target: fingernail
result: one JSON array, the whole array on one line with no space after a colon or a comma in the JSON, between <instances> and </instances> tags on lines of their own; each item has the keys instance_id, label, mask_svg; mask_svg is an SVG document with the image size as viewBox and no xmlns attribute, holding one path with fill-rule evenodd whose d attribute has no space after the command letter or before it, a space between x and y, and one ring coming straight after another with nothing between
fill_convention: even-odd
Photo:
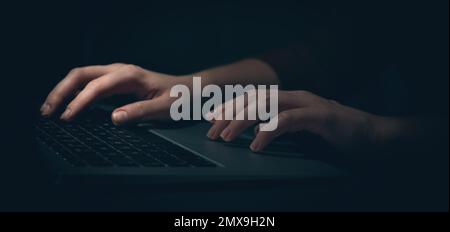
<instances>
[{"instance_id":1,"label":"fingernail","mask_svg":"<svg viewBox=\"0 0 450 232\"><path fill-rule=\"evenodd\" d=\"M127 116L127 112L123 110L119 110L121 111L117 111L113 113L113 121L117 123L124 123L122 122L126 121Z\"/></svg>"},{"instance_id":2,"label":"fingernail","mask_svg":"<svg viewBox=\"0 0 450 232\"><path fill-rule=\"evenodd\" d=\"M48 114L50 109L50 105L49 104L45 102L41 107L41 109L40 107L41 115L46 115Z\"/></svg>"},{"instance_id":3,"label":"fingernail","mask_svg":"<svg viewBox=\"0 0 450 232\"><path fill-rule=\"evenodd\" d=\"M217 130L213 127L208 131L207 136L209 139L216 139L214 138L215 130Z\"/></svg>"},{"instance_id":4,"label":"fingernail","mask_svg":"<svg viewBox=\"0 0 450 232\"><path fill-rule=\"evenodd\" d=\"M60 119L66 120L70 118L72 112L70 108L67 108L61 116Z\"/></svg>"},{"instance_id":5,"label":"fingernail","mask_svg":"<svg viewBox=\"0 0 450 232\"><path fill-rule=\"evenodd\" d=\"M258 152L260 148L259 144L257 143L253 143L250 145L250 149L254 152Z\"/></svg>"},{"instance_id":6,"label":"fingernail","mask_svg":"<svg viewBox=\"0 0 450 232\"><path fill-rule=\"evenodd\" d=\"M230 139L231 130L229 128L225 128L220 135L220 137L226 141L229 141Z\"/></svg>"}]
</instances>

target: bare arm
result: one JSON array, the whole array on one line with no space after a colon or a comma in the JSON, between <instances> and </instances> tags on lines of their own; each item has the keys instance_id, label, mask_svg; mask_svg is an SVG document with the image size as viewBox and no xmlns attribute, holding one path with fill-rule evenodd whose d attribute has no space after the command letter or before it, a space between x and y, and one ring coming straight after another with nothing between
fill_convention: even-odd
<instances>
[{"instance_id":1,"label":"bare arm","mask_svg":"<svg viewBox=\"0 0 450 232\"><path fill-rule=\"evenodd\" d=\"M243 59L245 60L238 61L234 63L229 64L208 69L202 71L187 75L182 76L182 78L192 78L193 76L197 76L202 77L202 84L205 85L214 84L220 86L235 84L247 85L250 84L256 85L260 84L262 85L279 84L279 81L277 75L270 65L258 59Z\"/></svg>"}]
</instances>

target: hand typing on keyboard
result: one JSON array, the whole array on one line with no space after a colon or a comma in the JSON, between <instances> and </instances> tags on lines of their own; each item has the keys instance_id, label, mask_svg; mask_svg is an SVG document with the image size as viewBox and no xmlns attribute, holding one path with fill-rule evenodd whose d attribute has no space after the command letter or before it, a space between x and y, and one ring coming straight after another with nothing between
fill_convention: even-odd
<instances>
[{"instance_id":1,"label":"hand typing on keyboard","mask_svg":"<svg viewBox=\"0 0 450 232\"><path fill-rule=\"evenodd\" d=\"M160 119L168 117L171 103L176 99L169 97L171 87L177 84L184 84L191 87L192 78L186 77L175 78L174 76L168 75L146 70L134 65L120 64L112 64L103 66L90 66L73 69L49 94L45 102L40 109L43 116L49 116L55 113L57 108L62 107L63 102L76 95L67 106L64 112L60 117L63 121L72 121L79 113L96 100L116 94L133 94L142 100L118 108L112 114L112 121L117 125L132 122L143 121L153 119Z\"/></svg>"},{"instance_id":2,"label":"hand typing on keyboard","mask_svg":"<svg viewBox=\"0 0 450 232\"><path fill-rule=\"evenodd\" d=\"M60 118L64 121L72 121L93 102L113 95L128 94L134 95L140 99L139 101L119 107L113 111L111 116L112 122L116 125L159 119L169 119L171 104L178 98L170 97L170 93L173 86L181 84L189 88L192 93L193 75L202 77L202 86L215 85L221 87L238 84L245 85L252 84L263 85L276 84L278 81L275 73L269 65L258 59L245 59L234 63L208 69L192 74L180 76L176 76L150 71L134 65L117 63L108 65L99 65L76 68L69 72L65 78L57 84L55 88L50 92L41 108L41 113L44 117L56 114L66 101L70 101Z\"/></svg>"}]
</instances>

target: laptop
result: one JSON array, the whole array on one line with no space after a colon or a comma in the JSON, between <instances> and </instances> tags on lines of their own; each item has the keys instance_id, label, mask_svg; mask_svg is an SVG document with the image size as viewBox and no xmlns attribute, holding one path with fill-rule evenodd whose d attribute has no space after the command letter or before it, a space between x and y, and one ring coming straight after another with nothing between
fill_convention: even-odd
<instances>
[{"instance_id":1,"label":"laptop","mask_svg":"<svg viewBox=\"0 0 450 232\"><path fill-rule=\"evenodd\" d=\"M74 182L89 183L129 183L182 182L253 181L258 180L262 181L334 179L343 177L348 175L345 171L329 162L319 158L313 153L303 152L297 141L279 140L270 145L263 153L252 153L248 147L253 137L253 131L248 131L233 142L211 141L205 136L211 125L207 122L154 122L142 123L126 127L118 127L111 123L110 116L112 107L107 105L100 105L91 109L73 122L67 123L54 118L40 118L35 126L36 137L42 156L49 167L56 183L70 183Z\"/></svg>"}]
</instances>

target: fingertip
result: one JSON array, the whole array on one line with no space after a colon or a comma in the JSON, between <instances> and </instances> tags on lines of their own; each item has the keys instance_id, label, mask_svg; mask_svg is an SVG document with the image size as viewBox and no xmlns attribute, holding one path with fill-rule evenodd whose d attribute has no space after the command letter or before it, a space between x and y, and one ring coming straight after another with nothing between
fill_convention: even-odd
<instances>
[{"instance_id":1,"label":"fingertip","mask_svg":"<svg viewBox=\"0 0 450 232\"><path fill-rule=\"evenodd\" d=\"M213 125L210 130L209 130L207 135L209 139L214 140L218 140L220 138L221 130L217 125Z\"/></svg>"},{"instance_id":2,"label":"fingertip","mask_svg":"<svg viewBox=\"0 0 450 232\"><path fill-rule=\"evenodd\" d=\"M42 116L49 116L51 113L52 108L51 105L47 102L46 102L41 106L40 111Z\"/></svg>"},{"instance_id":3,"label":"fingertip","mask_svg":"<svg viewBox=\"0 0 450 232\"><path fill-rule=\"evenodd\" d=\"M116 125L120 125L125 123L128 117L128 113L124 110L118 110L114 112L113 113L111 117L112 117L112 122Z\"/></svg>"},{"instance_id":4,"label":"fingertip","mask_svg":"<svg viewBox=\"0 0 450 232\"><path fill-rule=\"evenodd\" d=\"M251 143L250 148L252 152L259 152L260 150L260 146L258 142L256 141L255 141Z\"/></svg>"},{"instance_id":5,"label":"fingertip","mask_svg":"<svg viewBox=\"0 0 450 232\"><path fill-rule=\"evenodd\" d=\"M211 128L210 129L207 133L207 137L211 140L215 140L217 138L214 138L215 133L215 129L213 127Z\"/></svg>"},{"instance_id":6,"label":"fingertip","mask_svg":"<svg viewBox=\"0 0 450 232\"><path fill-rule=\"evenodd\" d=\"M66 109L62 115L60 117L61 120L66 121L70 121L73 115L72 110L70 108L66 108Z\"/></svg>"},{"instance_id":7,"label":"fingertip","mask_svg":"<svg viewBox=\"0 0 450 232\"><path fill-rule=\"evenodd\" d=\"M120 126L121 124L119 122L114 119L113 115L111 115L111 122L116 126Z\"/></svg>"},{"instance_id":8,"label":"fingertip","mask_svg":"<svg viewBox=\"0 0 450 232\"><path fill-rule=\"evenodd\" d=\"M228 142L232 140L232 138L231 129L229 128L225 128L220 135L220 136L224 141Z\"/></svg>"}]
</instances>

